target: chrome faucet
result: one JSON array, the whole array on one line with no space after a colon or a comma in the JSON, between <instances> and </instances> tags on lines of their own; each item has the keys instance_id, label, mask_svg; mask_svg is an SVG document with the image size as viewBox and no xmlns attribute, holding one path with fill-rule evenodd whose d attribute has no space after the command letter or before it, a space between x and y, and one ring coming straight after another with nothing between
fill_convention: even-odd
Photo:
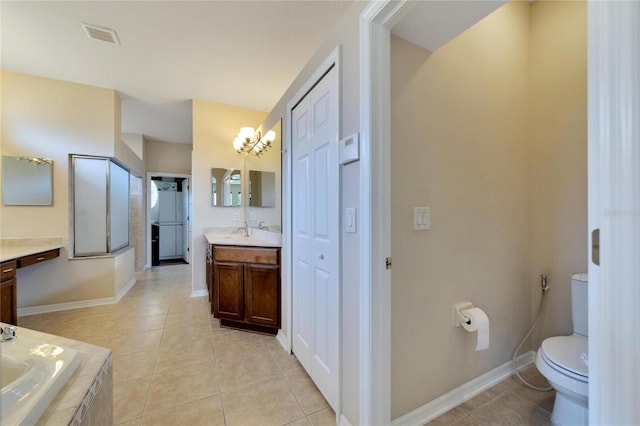
<instances>
[{"instance_id":1,"label":"chrome faucet","mask_svg":"<svg viewBox=\"0 0 640 426\"><path fill-rule=\"evenodd\" d=\"M238 228L238 230L244 230L244 236L247 237L249 236L249 227L248 222L245 221L243 226Z\"/></svg>"},{"instance_id":2,"label":"chrome faucet","mask_svg":"<svg viewBox=\"0 0 640 426\"><path fill-rule=\"evenodd\" d=\"M268 230L270 229L266 226L264 226L264 221L260 221L258 225L258 229L264 230Z\"/></svg>"},{"instance_id":3,"label":"chrome faucet","mask_svg":"<svg viewBox=\"0 0 640 426\"><path fill-rule=\"evenodd\" d=\"M16 333L16 328L12 326L5 326L4 328L0 327L0 342L3 342L13 340L17 338Z\"/></svg>"}]
</instances>

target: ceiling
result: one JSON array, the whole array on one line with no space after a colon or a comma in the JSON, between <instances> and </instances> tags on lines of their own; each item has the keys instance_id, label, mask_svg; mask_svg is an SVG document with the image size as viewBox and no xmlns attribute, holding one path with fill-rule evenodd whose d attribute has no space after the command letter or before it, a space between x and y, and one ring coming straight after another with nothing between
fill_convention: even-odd
<instances>
[{"instance_id":1,"label":"ceiling","mask_svg":"<svg viewBox=\"0 0 640 426\"><path fill-rule=\"evenodd\" d=\"M329 1L263 1L4 1L0 2L1 42L1 65L3 69L117 90L122 100L122 132L143 134L149 138L172 142L192 143L191 99L200 99L269 112L352 3L351 0ZM116 31L120 46L87 38L80 22L106 27Z\"/></svg>"}]
</instances>

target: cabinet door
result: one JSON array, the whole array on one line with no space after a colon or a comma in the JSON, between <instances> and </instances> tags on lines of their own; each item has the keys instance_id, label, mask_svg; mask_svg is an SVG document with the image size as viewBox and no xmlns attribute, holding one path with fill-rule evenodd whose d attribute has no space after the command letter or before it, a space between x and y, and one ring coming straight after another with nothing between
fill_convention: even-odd
<instances>
[{"instance_id":1,"label":"cabinet door","mask_svg":"<svg viewBox=\"0 0 640 426\"><path fill-rule=\"evenodd\" d=\"M276 265L269 265L247 264L245 267L245 320L252 323L276 327L280 326L280 268Z\"/></svg>"},{"instance_id":2,"label":"cabinet door","mask_svg":"<svg viewBox=\"0 0 640 426\"><path fill-rule=\"evenodd\" d=\"M215 316L222 319L239 320L244 320L243 264L235 263L226 263L216 262L214 265L214 312Z\"/></svg>"},{"instance_id":3,"label":"cabinet door","mask_svg":"<svg viewBox=\"0 0 640 426\"><path fill-rule=\"evenodd\" d=\"M9 280L5 281L0 284L0 322L17 325L17 296L16 279L14 278Z\"/></svg>"}]
</instances>

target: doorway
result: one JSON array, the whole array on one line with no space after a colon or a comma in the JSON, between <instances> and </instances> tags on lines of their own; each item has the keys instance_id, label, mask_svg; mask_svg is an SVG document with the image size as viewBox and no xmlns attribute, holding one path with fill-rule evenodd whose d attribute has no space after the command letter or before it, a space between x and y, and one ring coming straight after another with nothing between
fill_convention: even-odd
<instances>
[{"instance_id":1,"label":"doorway","mask_svg":"<svg viewBox=\"0 0 640 426\"><path fill-rule=\"evenodd\" d=\"M191 206L190 177L186 175L155 173L148 173L147 177L148 191L148 251L147 266L159 266L169 264L190 264L191 216Z\"/></svg>"}]
</instances>

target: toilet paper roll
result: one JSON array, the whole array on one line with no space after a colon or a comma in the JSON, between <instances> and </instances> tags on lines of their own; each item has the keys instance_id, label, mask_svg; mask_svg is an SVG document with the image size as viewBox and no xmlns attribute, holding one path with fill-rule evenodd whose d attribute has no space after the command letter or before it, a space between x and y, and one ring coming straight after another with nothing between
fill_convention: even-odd
<instances>
[{"instance_id":1,"label":"toilet paper roll","mask_svg":"<svg viewBox=\"0 0 640 426\"><path fill-rule=\"evenodd\" d=\"M460 313L470 320L470 323L462 322L462 325L465 330L472 332L477 330L477 342L475 350L478 351L488 349L490 338L490 324L489 319L485 312L479 308L475 307L467 310L462 310Z\"/></svg>"}]
</instances>

